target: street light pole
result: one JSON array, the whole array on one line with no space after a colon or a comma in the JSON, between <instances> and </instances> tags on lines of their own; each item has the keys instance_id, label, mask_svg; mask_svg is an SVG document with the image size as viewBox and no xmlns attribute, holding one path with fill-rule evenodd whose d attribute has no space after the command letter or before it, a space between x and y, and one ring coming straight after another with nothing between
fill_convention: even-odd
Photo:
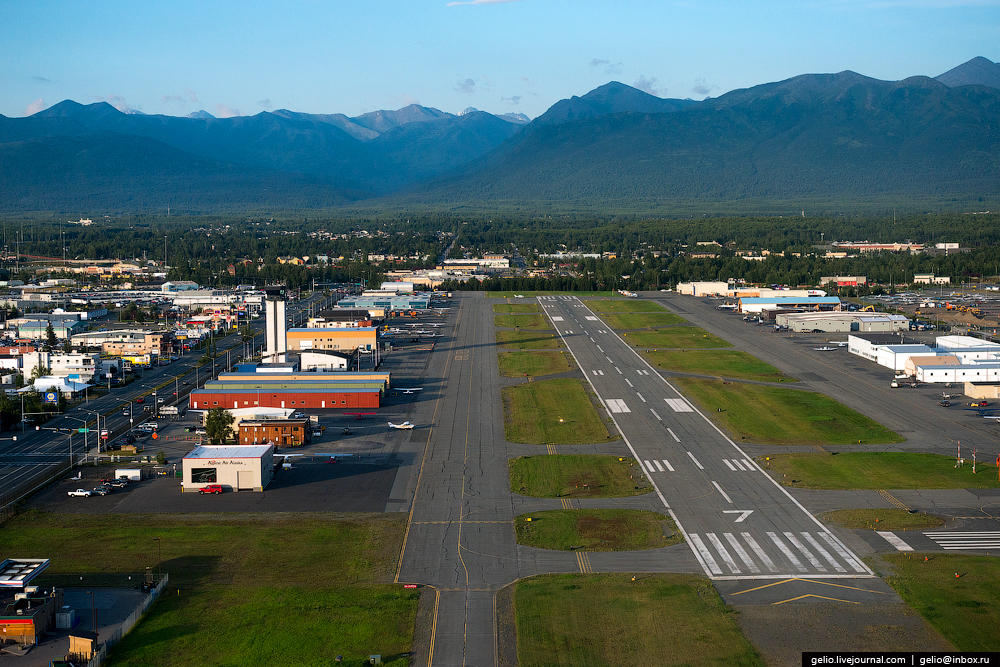
<instances>
[{"instance_id":1,"label":"street light pole","mask_svg":"<svg viewBox=\"0 0 1000 667\"><path fill-rule=\"evenodd\" d=\"M85 595L86 594L90 595L92 600L92 618L94 627L95 641L96 642L98 636L96 610L96 604L94 595L94 591L86 591Z\"/></svg>"}]
</instances>

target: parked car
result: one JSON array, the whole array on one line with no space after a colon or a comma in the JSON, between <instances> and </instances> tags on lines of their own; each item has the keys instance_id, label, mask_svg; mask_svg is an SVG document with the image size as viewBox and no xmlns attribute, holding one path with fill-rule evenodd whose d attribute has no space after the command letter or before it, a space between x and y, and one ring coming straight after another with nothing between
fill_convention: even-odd
<instances>
[{"instance_id":1,"label":"parked car","mask_svg":"<svg viewBox=\"0 0 1000 667\"><path fill-rule=\"evenodd\" d=\"M950 407L951 405L950 401L946 400L941 400L943 401L939 401L938 405L942 407Z\"/></svg>"},{"instance_id":2,"label":"parked car","mask_svg":"<svg viewBox=\"0 0 1000 667\"><path fill-rule=\"evenodd\" d=\"M73 491L69 491L68 494L71 497L90 497L93 493L84 489L78 489Z\"/></svg>"},{"instance_id":3,"label":"parked car","mask_svg":"<svg viewBox=\"0 0 1000 667\"><path fill-rule=\"evenodd\" d=\"M970 404L971 407L987 407L989 403L985 400L981 400L979 401L975 401Z\"/></svg>"},{"instance_id":4,"label":"parked car","mask_svg":"<svg viewBox=\"0 0 1000 667\"><path fill-rule=\"evenodd\" d=\"M207 430L204 428L198 428L196 429L195 430L195 434L198 435L207 435Z\"/></svg>"},{"instance_id":5,"label":"parked car","mask_svg":"<svg viewBox=\"0 0 1000 667\"><path fill-rule=\"evenodd\" d=\"M102 486L99 486L94 488L90 493L94 495L99 495L103 496L108 494L108 489Z\"/></svg>"},{"instance_id":6,"label":"parked car","mask_svg":"<svg viewBox=\"0 0 1000 667\"><path fill-rule=\"evenodd\" d=\"M199 489L199 493L202 494L210 493L215 494L221 494L224 490L222 486L217 484L211 484L206 486Z\"/></svg>"}]
</instances>

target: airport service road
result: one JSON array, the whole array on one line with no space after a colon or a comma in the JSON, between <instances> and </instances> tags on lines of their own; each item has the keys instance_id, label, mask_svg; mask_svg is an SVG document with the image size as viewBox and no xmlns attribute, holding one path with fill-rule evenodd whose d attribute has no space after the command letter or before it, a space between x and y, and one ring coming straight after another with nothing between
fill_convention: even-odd
<instances>
[{"instance_id":1,"label":"airport service road","mask_svg":"<svg viewBox=\"0 0 1000 667\"><path fill-rule=\"evenodd\" d=\"M586 376L690 546L707 576L714 580L775 579L873 578L870 568L759 467L575 296L551 296L537 298Z\"/></svg>"},{"instance_id":2,"label":"airport service road","mask_svg":"<svg viewBox=\"0 0 1000 667\"><path fill-rule=\"evenodd\" d=\"M453 336L444 338L433 354L446 354L443 380L430 425L418 424L417 428L430 430L419 473L397 581L434 586L436 597L428 665L484 667L498 663L495 612L496 591L518 578L518 555L513 523L513 507L511 498L491 300L483 298L482 293L466 293L457 297L459 305Z\"/></svg>"}]
</instances>

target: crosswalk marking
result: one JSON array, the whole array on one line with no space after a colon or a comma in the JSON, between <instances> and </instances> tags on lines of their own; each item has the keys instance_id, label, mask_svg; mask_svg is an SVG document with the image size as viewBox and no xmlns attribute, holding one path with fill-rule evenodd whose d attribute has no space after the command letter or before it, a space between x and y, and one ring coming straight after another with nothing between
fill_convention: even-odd
<instances>
[{"instance_id":1,"label":"crosswalk marking","mask_svg":"<svg viewBox=\"0 0 1000 667\"><path fill-rule=\"evenodd\" d=\"M740 460L736 459L733 459L733 462L736 467L741 471L746 471L746 468L744 468Z\"/></svg>"},{"instance_id":2,"label":"crosswalk marking","mask_svg":"<svg viewBox=\"0 0 1000 667\"><path fill-rule=\"evenodd\" d=\"M648 459L644 461L646 469L650 472L654 472L656 471Z\"/></svg>"},{"instance_id":3,"label":"crosswalk marking","mask_svg":"<svg viewBox=\"0 0 1000 667\"><path fill-rule=\"evenodd\" d=\"M554 322L561 322L565 319L561 316L551 316L551 320Z\"/></svg>"},{"instance_id":4,"label":"crosswalk marking","mask_svg":"<svg viewBox=\"0 0 1000 667\"><path fill-rule=\"evenodd\" d=\"M900 538L893 533L888 531L876 531L876 533L882 537L899 551L913 551L913 548Z\"/></svg>"},{"instance_id":5,"label":"crosswalk marking","mask_svg":"<svg viewBox=\"0 0 1000 667\"><path fill-rule=\"evenodd\" d=\"M663 463L670 472L674 472L674 469L668 461L664 459Z\"/></svg>"},{"instance_id":6,"label":"crosswalk marking","mask_svg":"<svg viewBox=\"0 0 1000 667\"><path fill-rule=\"evenodd\" d=\"M623 399L607 399L606 402L609 408L612 413L627 413L632 412L625 403Z\"/></svg>"},{"instance_id":7,"label":"crosswalk marking","mask_svg":"<svg viewBox=\"0 0 1000 667\"><path fill-rule=\"evenodd\" d=\"M807 532L800 532L801 535L836 571L841 572L846 572L846 569L841 566L822 546L818 541Z\"/></svg>"},{"instance_id":8,"label":"crosswalk marking","mask_svg":"<svg viewBox=\"0 0 1000 667\"><path fill-rule=\"evenodd\" d=\"M585 320L590 321L598 321L599 318L595 316L585 316Z\"/></svg>"},{"instance_id":9,"label":"crosswalk marking","mask_svg":"<svg viewBox=\"0 0 1000 667\"><path fill-rule=\"evenodd\" d=\"M722 459L725 464L730 470L735 472L736 470L735 466L727 459Z\"/></svg>"},{"instance_id":10,"label":"crosswalk marking","mask_svg":"<svg viewBox=\"0 0 1000 667\"><path fill-rule=\"evenodd\" d=\"M690 451L686 453L696 465L699 469L704 470L704 468L691 452Z\"/></svg>"},{"instance_id":11,"label":"crosswalk marking","mask_svg":"<svg viewBox=\"0 0 1000 667\"><path fill-rule=\"evenodd\" d=\"M1000 548L1000 531L958 531L954 532L928 532L924 533L945 550L961 550L994 549Z\"/></svg>"},{"instance_id":12,"label":"crosswalk marking","mask_svg":"<svg viewBox=\"0 0 1000 667\"><path fill-rule=\"evenodd\" d=\"M593 370L592 373L596 376L603 376L604 374L604 372L600 370Z\"/></svg>"},{"instance_id":13,"label":"crosswalk marking","mask_svg":"<svg viewBox=\"0 0 1000 667\"><path fill-rule=\"evenodd\" d=\"M698 534L692 533L690 536L691 541L699 553L712 574L720 575L724 573Z\"/></svg>"},{"instance_id":14,"label":"crosswalk marking","mask_svg":"<svg viewBox=\"0 0 1000 667\"><path fill-rule=\"evenodd\" d=\"M787 546L780 539L775 532L767 532L766 534L785 556L793 566L801 572L807 572L808 570Z\"/></svg>"},{"instance_id":15,"label":"crosswalk marking","mask_svg":"<svg viewBox=\"0 0 1000 667\"><path fill-rule=\"evenodd\" d=\"M706 533L706 536L715 548L727 566L733 574L741 574L742 572L717 536L713 533Z\"/></svg>"},{"instance_id":16,"label":"crosswalk marking","mask_svg":"<svg viewBox=\"0 0 1000 667\"><path fill-rule=\"evenodd\" d=\"M659 472L663 472L665 471L663 467L660 463L659 461L654 459L653 461L655 465Z\"/></svg>"},{"instance_id":17,"label":"crosswalk marking","mask_svg":"<svg viewBox=\"0 0 1000 667\"><path fill-rule=\"evenodd\" d=\"M679 413L686 412L693 412L691 406L682 399L664 399L665 401L672 410Z\"/></svg>"},{"instance_id":18,"label":"crosswalk marking","mask_svg":"<svg viewBox=\"0 0 1000 667\"><path fill-rule=\"evenodd\" d=\"M649 375L648 371L647 371L643 369L637 369L637 373L641 375L645 375L647 376Z\"/></svg>"}]
</instances>

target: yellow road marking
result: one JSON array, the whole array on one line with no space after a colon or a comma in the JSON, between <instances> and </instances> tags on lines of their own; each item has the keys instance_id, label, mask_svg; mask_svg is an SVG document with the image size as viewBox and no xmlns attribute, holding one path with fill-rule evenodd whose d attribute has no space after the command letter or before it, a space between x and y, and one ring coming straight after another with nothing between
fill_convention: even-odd
<instances>
[{"instance_id":1,"label":"yellow road marking","mask_svg":"<svg viewBox=\"0 0 1000 667\"><path fill-rule=\"evenodd\" d=\"M878 490L879 495L880 495L886 499L891 503L898 508L903 510L910 511L910 508L896 498L891 494L884 490Z\"/></svg>"},{"instance_id":2,"label":"yellow road marking","mask_svg":"<svg viewBox=\"0 0 1000 667\"><path fill-rule=\"evenodd\" d=\"M840 599L824 596L809 594L801 596L773 603L773 606L806 598L815 598L834 601L855 604L860 604L860 602Z\"/></svg>"},{"instance_id":3,"label":"yellow road marking","mask_svg":"<svg viewBox=\"0 0 1000 667\"><path fill-rule=\"evenodd\" d=\"M735 596L779 585L797 581L801 581L811 583L862 591L873 593L884 594L879 591L874 591L863 588L819 580L794 577L784 580L771 583L743 591L731 594Z\"/></svg>"}]
</instances>

